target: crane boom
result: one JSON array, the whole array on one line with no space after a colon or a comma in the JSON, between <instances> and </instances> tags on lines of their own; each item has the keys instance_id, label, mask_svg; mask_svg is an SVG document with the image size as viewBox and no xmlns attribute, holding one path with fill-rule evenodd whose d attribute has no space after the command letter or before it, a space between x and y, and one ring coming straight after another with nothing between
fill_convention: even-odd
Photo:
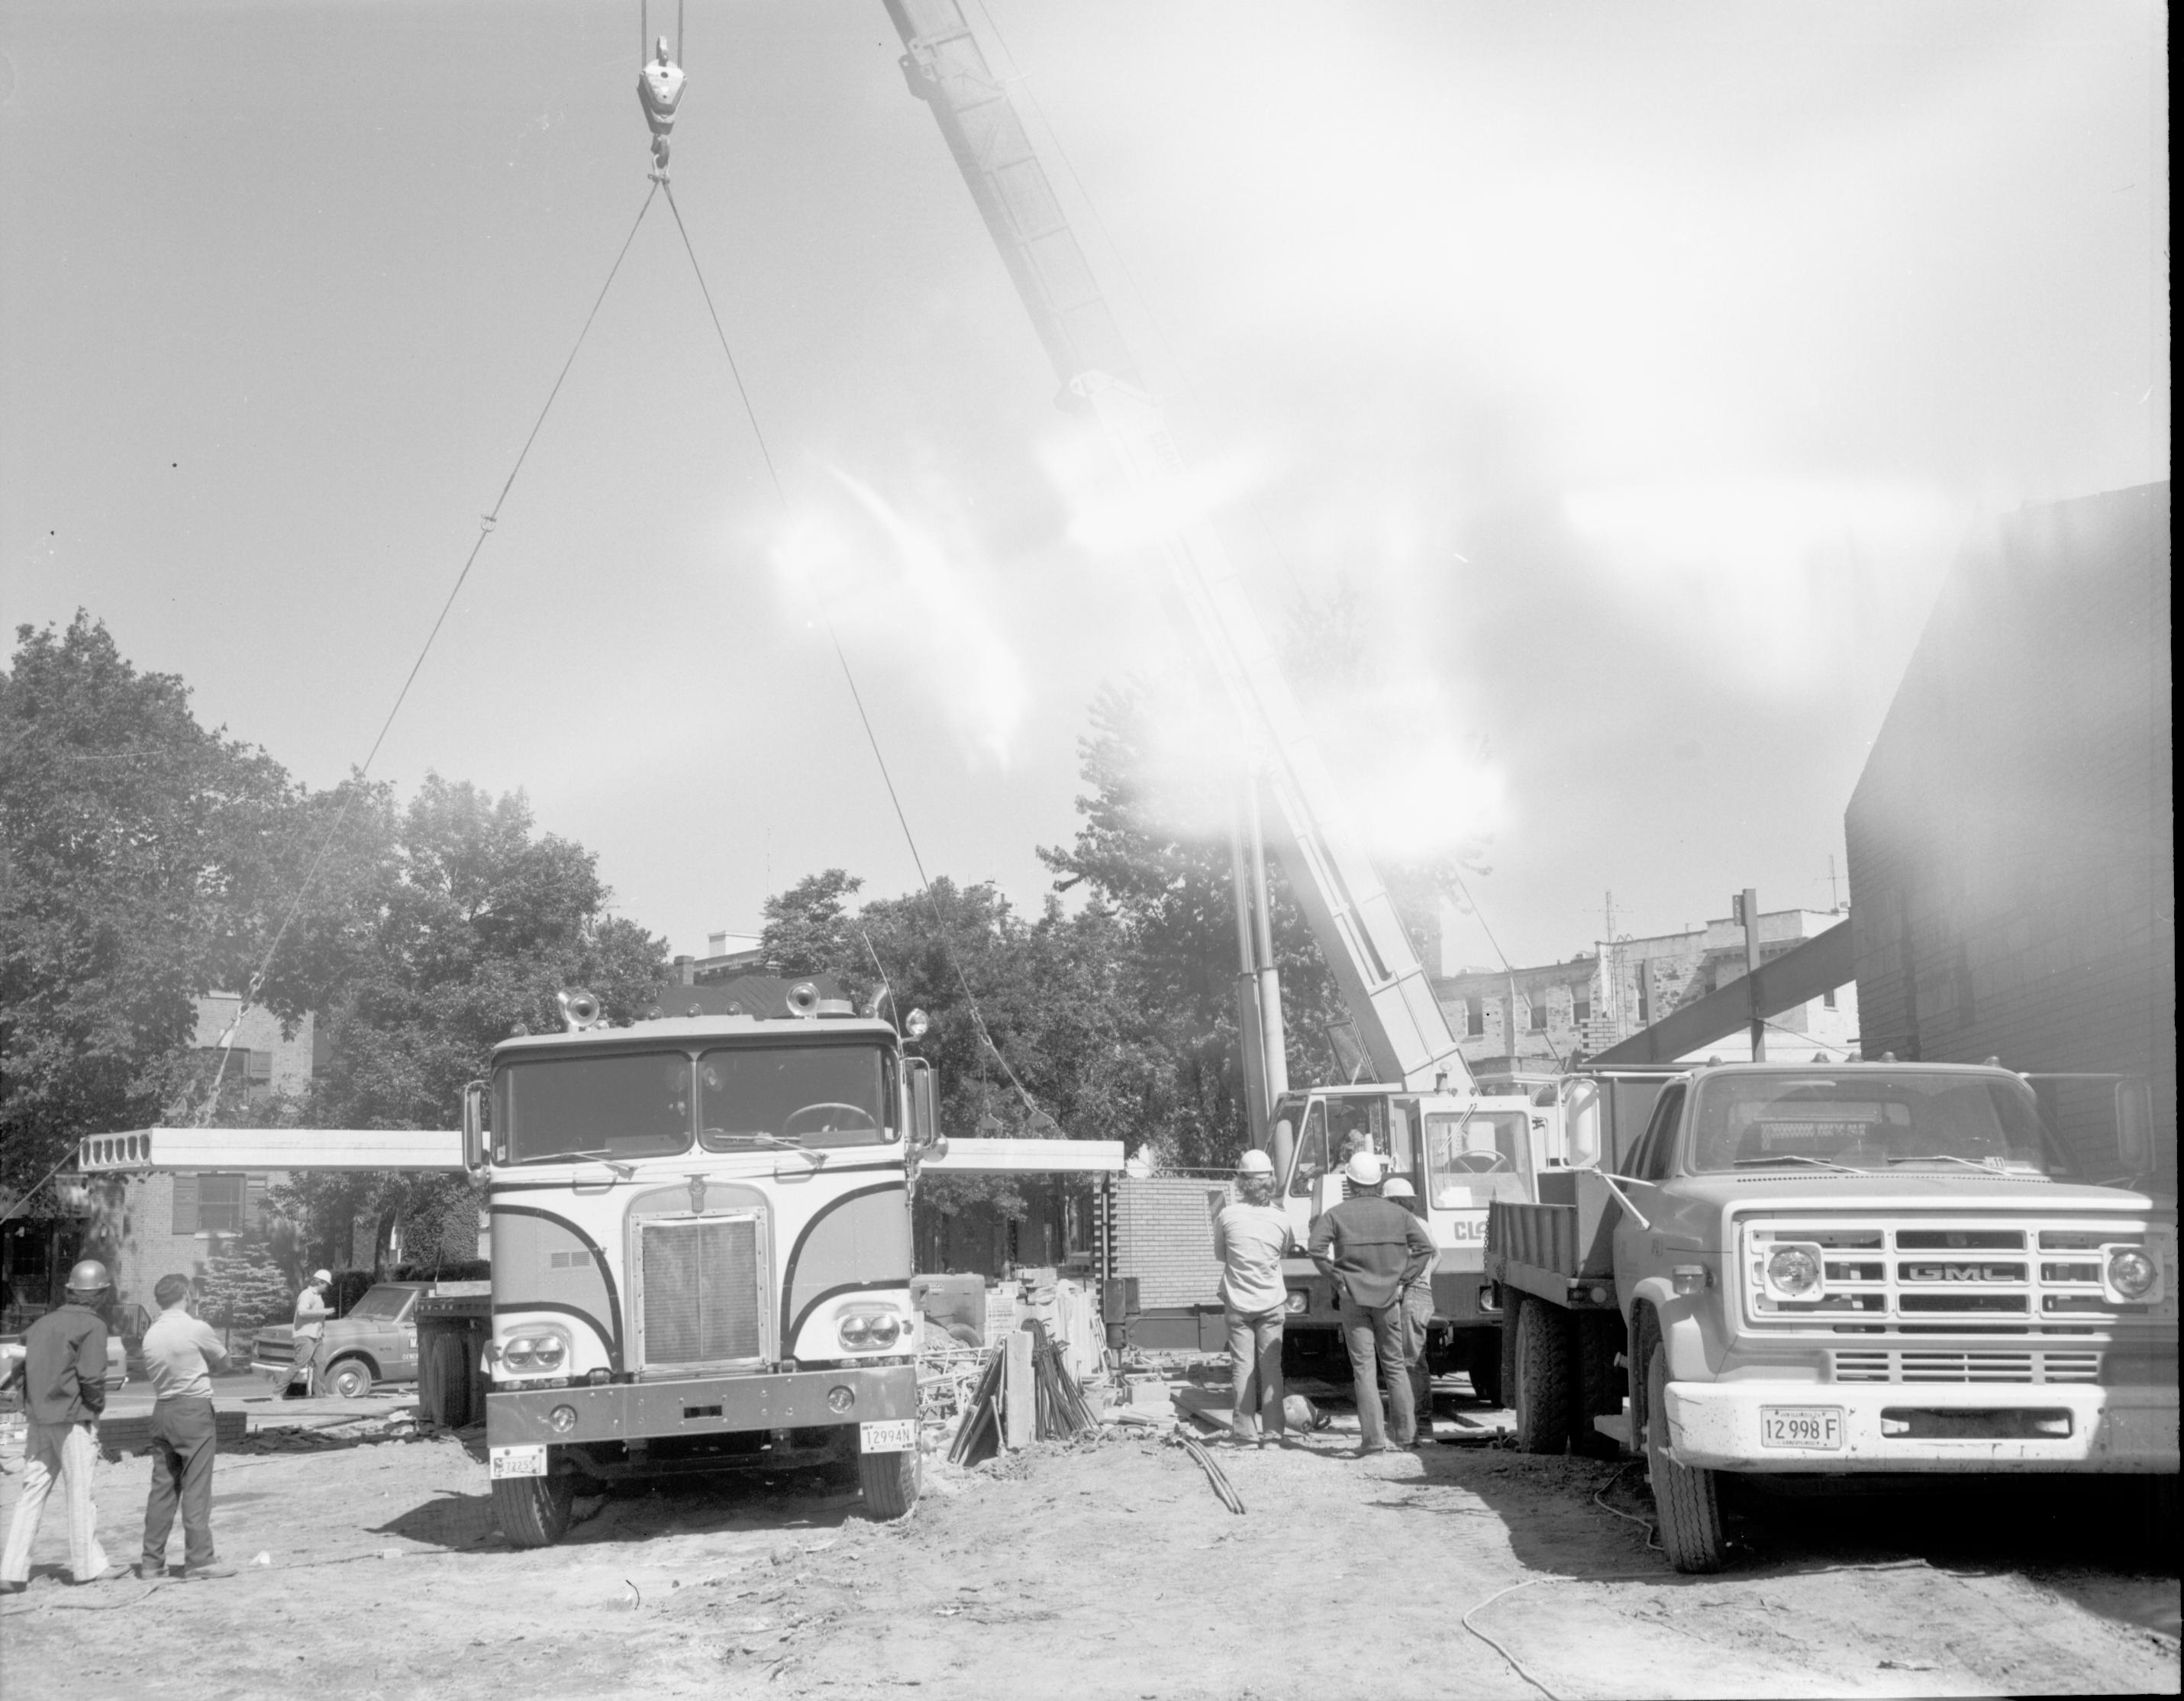
<instances>
[{"instance_id":1,"label":"crane boom","mask_svg":"<svg viewBox=\"0 0 2184 1701\"><path fill-rule=\"evenodd\" d=\"M1243 731L1250 757L1276 804L1276 850L1344 996L1378 1080L1418 1089L1470 1090L1473 1080L1386 890L1357 838L1325 761L1280 667L1277 651L1214 527L1180 500L1183 465L1157 401L1145 389L1123 337L1003 82L993 74L956 0L883 0L906 51L900 63L911 92L931 109L1062 385L1062 400L1092 414L1134 487L1164 520L1156 544L1174 588Z\"/></svg>"}]
</instances>

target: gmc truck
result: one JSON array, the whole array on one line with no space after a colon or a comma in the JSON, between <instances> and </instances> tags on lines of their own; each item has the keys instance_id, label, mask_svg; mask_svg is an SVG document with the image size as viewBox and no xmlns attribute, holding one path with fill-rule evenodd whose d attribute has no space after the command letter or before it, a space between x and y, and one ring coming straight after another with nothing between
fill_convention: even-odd
<instances>
[{"instance_id":1,"label":"gmc truck","mask_svg":"<svg viewBox=\"0 0 2184 1701\"><path fill-rule=\"evenodd\" d=\"M759 1014L722 1005L729 988L671 987L679 1012L610 1028L589 994L564 995L566 1032L511 1038L494 1048L491 1076L465 1092L465 1158L485 1180L492 1235L492 1309L480 1350L488 1380L483 1403L493 1508L503 1534L520 1547L549 1545L565 1533L577 1485L630 1476L853 1462L869 1512L901 1517L920 1492L909 1198L919 1160L938 1153L933 1074L888 1022L861 1017L814 982L798 983ZM428 1359L428 1406L469 1401Z\"/></svg>"},{"instance_id":2,"label":"gmc truck","mask_svg":"<svg viewBox=\"0 0 2184 1701\"><path fill-rule=\"evenodd\" d=\"M2143 1088L2115 1084L2117 1178L2073 1163L2028 1079L1999 1067L1884 1062L1712 1065L1640 1080L1573 1081L1565 1099L1574 1169L1541 1176L1541 1202L1496 1202L1485 1261L1511 1323L1507 1364L1522 1446L1545 1452L1602 1431L1614 1434L1646 1460L1663 1547L1678 1570L1711 1571L1724 1564L1723 1475L1817 1478L1866 1473L2126 1473L2147 1478L2158 1525L2173 1525L2178 1471L2177 1237L2174 1206L2134 1181L2155 1168ZM1626 1146L1606 1124L1618 1090L1635 1085L1655 1099L1641 1135Z\"/></svg>"}]
</instances>

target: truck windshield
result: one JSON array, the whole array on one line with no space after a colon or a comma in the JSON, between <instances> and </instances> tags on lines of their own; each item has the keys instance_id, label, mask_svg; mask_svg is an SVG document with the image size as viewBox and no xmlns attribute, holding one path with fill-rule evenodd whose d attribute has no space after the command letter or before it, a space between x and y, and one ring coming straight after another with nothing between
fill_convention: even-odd
<instances>
[{"instance_id":1,"label":"truck windshield","mask_svg":"<svg viewBox=\"0 0 2184 1701\"><path fill-rule=\"evenodd\" d=\"M1483 1207L1494 1198L1520 1200L1528 1197L1524 1180L1525 1145L1529 1135L1528 1118L1523 1112L1430 1113L1425 1118L1432 1204L1443 1209Z\"/></svg>"},{"instance_id":2,"label":"truck windshield","mask_svg":"<svg viewBox=\"0 0 2184 1701\"><path fill-rule=\"evenodd\" d=\"M349 1319L398 1319L410 1302L413 1291L392 1287L375 1287L365 1293L346 1314Z\"/></svg>"},{"instance_id":3,"label":"truck windshield","mask_svg":"<svg viewBox=\"0 0 2184 1701\"><path fill-rule=\"evenodd\" d=\"M2045 1175L2063 1168L2043 1135L2038 1107L2031 1089L2018 1080L1905 1070L1881 1074L1726 1076L1698 1083L1691 1124L1691 1167L1699 1172L1810 1167L1815 1163L1864 1171L1962 1170L1967 1164L2000 1174Z\"/></svg>"},{"instance_id":4,"label":"truck windshield","mask_svg":"<svg viewBox=\"0 0 2184 1701\"><path fill-rule=\"evenodd\" d=\"M635 1052L520 1061L504 1066L496 1081L493 1128L496 1149L508 1153L502 1161L521 1163L591 1156L630 1158L675 1154L690 1145L691 1059L686 1051Z\"/></svg>"},{"instance_id":5,"label":"truck windshield","mask_svg":"<svg viewBox=\"0 0 2184 1701\"><path fill-rule=\"evenodd\" d=\"M837 1045L722 1047L702 1052L698 1061L699 1127L703 1143L710 1151L775 1144L814 1146L882 1144L896 1138L889 1093L884 1090L884 1055L878 1046Z\"/></svg>"}]
</instances>

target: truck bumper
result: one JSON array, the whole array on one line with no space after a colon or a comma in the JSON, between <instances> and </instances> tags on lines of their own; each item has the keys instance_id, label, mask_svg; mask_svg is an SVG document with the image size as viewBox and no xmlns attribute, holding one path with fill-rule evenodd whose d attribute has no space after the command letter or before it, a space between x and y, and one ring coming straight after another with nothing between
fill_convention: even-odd
<instances>
[{"instance_id":1,"label":"truck bumper","mask_svg":"<svg viewBox=\"0 0 2184 1701\"><path fill-rule=\"evenodd\" d=\"M1737 1381L1668 1384L1665 1400L1672 1458L1685 1465L1744 1472L1823 1473L1830 1471L2174 1473L2179 1470L2179 1396L2176 1387L2053 1385L1839 1384ZM1836 1414L1840 1445L1769 1445L1764 1438L1768 1408Z\"/></svg>"},{"instance_id":2,"label":"truck bumper","mask_svg":"<svg viewBox=\"0 0 2184 1701\"><path fill-rule=\"evenodd\" d=\"M487 1437L490 1447L643 1440L673 1436L827 1426L917 1416L916 1367L906 1364L849 1369L748 1375L569 1387L493 1390L486 1400ZM563 1409L569 1414L558 1427L553 1414Z\"/></svg>"}]
</instances>

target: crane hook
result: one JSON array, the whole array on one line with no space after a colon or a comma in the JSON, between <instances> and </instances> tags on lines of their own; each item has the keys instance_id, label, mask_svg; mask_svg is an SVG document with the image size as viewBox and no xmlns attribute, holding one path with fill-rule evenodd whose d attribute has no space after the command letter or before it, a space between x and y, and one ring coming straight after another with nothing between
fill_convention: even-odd
<instances>
[{"instance_id":1,"label":"crane hook","mask_svg":"<svg viewBox=\"0 0 2184 1701\"><path fill-rule=\"evenodd\" d=\"M686 80L684 71L671 59L666 37L658 37L654 58L644 65L638 81L638 92L652 136L651 148L655 169L650 175L655 181L666 182L670 149L670 136Z\"/></svg>"}]
</instances>

